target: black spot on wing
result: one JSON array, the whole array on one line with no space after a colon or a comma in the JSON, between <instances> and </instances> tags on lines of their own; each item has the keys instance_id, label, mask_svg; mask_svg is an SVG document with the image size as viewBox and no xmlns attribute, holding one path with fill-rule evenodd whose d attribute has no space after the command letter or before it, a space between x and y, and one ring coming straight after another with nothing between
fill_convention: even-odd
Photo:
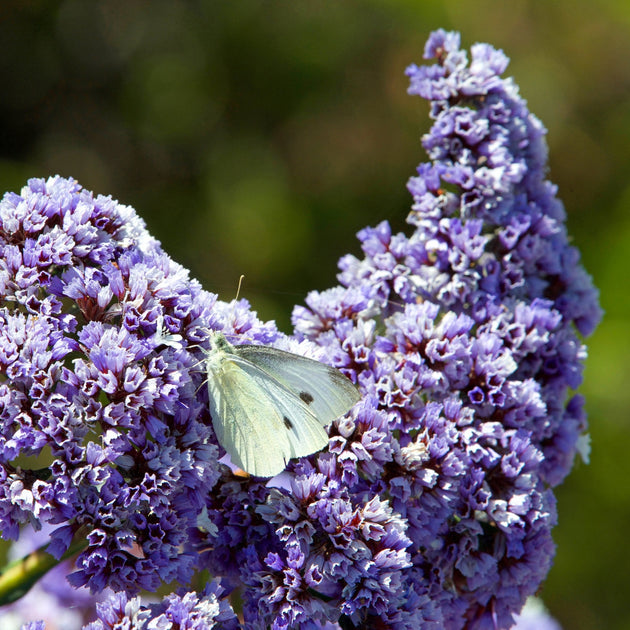
<instances>
[{"instance_id":1,"label":"black spot on wing","mask_svg":"<svg viewBox=\"0 0 630 630\"><path fill-rule=\"evenodd\" d=\"M283 420L286 427L286 428L290 430L293 429L293 424L290 419L285 416L284 415Z\"/></svg>"},{"instance_id":2,"label":"black spot on wing","mask_svg":"<svg viewBox=\"0 0 630 630\"><path fill-rule=\"evenodd\" d=\"M306 391L302 391L299 395L300 399L308 405L312 403L314 399L312 395Z\"/></svg>"}]
</instances>

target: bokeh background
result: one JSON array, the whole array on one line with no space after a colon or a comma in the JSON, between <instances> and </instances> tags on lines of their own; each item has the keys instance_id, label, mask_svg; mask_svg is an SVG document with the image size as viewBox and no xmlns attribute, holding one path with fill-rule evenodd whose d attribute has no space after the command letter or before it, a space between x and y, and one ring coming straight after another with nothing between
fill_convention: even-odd
<instances>
[{"instance_id":1,"label":"bokeh background","mask_svg":"<svg viewBox=\"0 0 630 630\"><path fill-rule=\"evenodd\" d=\"M312 290L335 285L336 262L343 253L359 253L355 232L385 219L401 230L411 202L404 184L425 157L418 139L429 127L426 102L406 94L405 66L420 61L429 31L439 27L460 31L466 47L481 40L505 50L512 61L508 71L549 131L551 179L558 185L569 216L569 230L600 290L606 318L590 341L584 387L593 441L591 465L579 464L558 492L560 522L555 531L557 559L540 595L565 630L630 629L630 422L627 410L630 402L630 6L627 0L424 2L420 0L228 0L187 1L83 0L4 2L0 5L0 190L18 191L29 176L73 175L85 187L134 206L169 253L208 288L228 300L234 298L240 274L246 275L241 293L261 315L289 331L291 307Z\"/></svg>"}]
</instances>

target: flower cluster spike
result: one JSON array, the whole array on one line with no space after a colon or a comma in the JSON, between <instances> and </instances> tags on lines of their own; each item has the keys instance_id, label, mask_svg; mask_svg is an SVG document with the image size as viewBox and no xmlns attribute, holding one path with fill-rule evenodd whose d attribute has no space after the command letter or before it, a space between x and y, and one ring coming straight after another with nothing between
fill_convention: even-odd
<instances>
[{"instance_id":1,"label":"flower cluster spike","mask_svg":"<svg viewBox=\"0 0 630 630\"><path fill-rule=\"evenodd\" d=\"M301 544L303 575L315 564L321 573L320 587L352 622L399 628L442 627L506 628L529 594L535 593L550 568L554 552L551 531L557 519L553 489L569 473L577 452L585 455L586 421L581 397L573 392L581 382L585 349L581 336L591 333L601 317L597 294L566 234L564 209L546 175L547 151L544 126L529 111L512 80L500 77L509 62L504 54L483 43L472 47L469 59L456 34L437 30L426 44L425 57L437 61L433 66L409 66L410 92L430 101L433 125L422 141L431 161L421 164L407 185L413 199L408 234L393 234L387 222L359 232L364 257L345 256L340 262L339 287L308 295L307 306L294 309L295 332L325 347L329 358L359 382L366 400L353 417L334 426L329 449L312 470L300 464L301 485L316 483L322 489L303 500L297 490L270 502L283 507L276 514L296 514L293 524L278 522L278 533ZM328 529L330 514L318 507L331 494L357 507L378 496L382 513L395 515L407 555L390 553L393 563L384 568L377 561L391 536L365 542L355 529L365 555L358 562L348 551L341 562L336 537ZM276 556L263 572L281 589L282 577ZM409 606L409 598L425 597L427 604ZM263 600L272 607L275 590Z\"/></svg>"}]
</instances>

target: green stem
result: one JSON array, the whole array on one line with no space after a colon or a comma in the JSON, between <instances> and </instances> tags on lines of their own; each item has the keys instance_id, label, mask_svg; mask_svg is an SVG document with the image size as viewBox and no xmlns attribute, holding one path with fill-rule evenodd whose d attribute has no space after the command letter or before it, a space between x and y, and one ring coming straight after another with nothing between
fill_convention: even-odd
<instances>
[{"instance_id":1,"label":"green stem","mask_svg":"<svg viewBox=\"0 0 630 630\"><path fill-rule=\"evenodd\" d=\"M14 602L27 593L33 585L51 569L67 559L72 557L86 547L88 543L86 536L77 533L67 552L58 560L43 550L45 545L22 558L6 566L0 573L0 607Z\"/></svg>"}]
</instances>

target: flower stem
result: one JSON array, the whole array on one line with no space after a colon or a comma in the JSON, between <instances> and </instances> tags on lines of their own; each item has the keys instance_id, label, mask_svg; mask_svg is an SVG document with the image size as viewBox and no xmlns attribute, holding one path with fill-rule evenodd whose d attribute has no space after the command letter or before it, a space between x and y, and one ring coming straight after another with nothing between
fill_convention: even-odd
<instances>
[{"instance_id":1,"label":"flower stem","mask_svg":"<svg viewBox=\"0 0 630 630\"><path fill-rule=\"evenodd\" d=\"M14 602L26 594L38 580L42 577L51 569L76 554L87 546L88 542L86 536L76 536L64 555L58 560L48 553L44 551L45 545L29 554L7 565L0 573L0 607Z\"/></svg>"}]
</instances>

